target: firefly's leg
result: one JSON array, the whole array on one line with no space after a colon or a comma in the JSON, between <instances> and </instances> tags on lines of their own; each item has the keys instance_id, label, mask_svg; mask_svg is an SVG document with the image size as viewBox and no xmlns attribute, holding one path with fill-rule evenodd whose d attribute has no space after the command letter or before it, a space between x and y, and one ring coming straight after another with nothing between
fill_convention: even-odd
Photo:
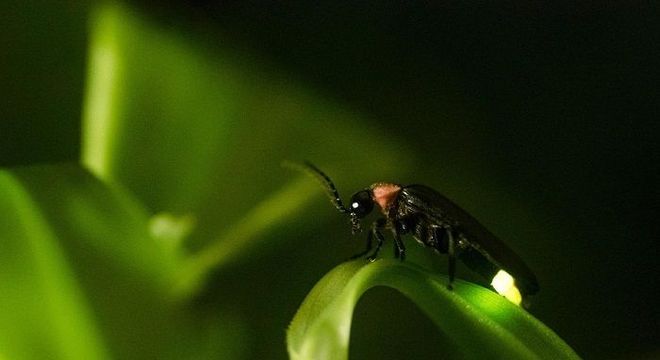
<instances>
[{"instance_id":1,"label":"firefly's leg","mask_svg":"<svg viewBox=\"0 0 660 360\"><path fill-rule=\"evenodd\" d=\"M454 280L455 274L456 259L455 254L455 242L450 228L445 228L448 242L448 261L449 267L448 271L449 279L449 283L447 287L450 291L453 289L452 285Z\"/></svg>"},{"instance_id":2,"label":"firefly's leg","mask_svg":"<svg viewBox=\"0 0 660 360\"><path fill-rule=\"evenodd\" d=\"M386 221L384 218L377 219L372 225L372 229L371 233L376 237L377 243L376 248L372 255L367 258L370 262L374 262L382 246L384 241L384 237L380 231L382 229L385 227Z\"/></svg>"},{"instance_id":3,"label":"firefly's leg","mask_svg":"<svg viewBox=\"0 0 660 360\"><path fill-rule=\"evenodd\" d=\"M401 233L406 231L403 228L403 223L395 220L393 220L397 218L397 211L395 206L391 206L388 212L387 218L390 222L390 227L392 231L394 239L394 256L404 262L405 256L405 248L401 239Z\"/></svg>"},{"instance_id":4,"label":"firefly's leg","mask_svg":"<svg viewBox=\"0 0 660 360\"><path fill-rule=\"evenodd\" d=\"M401 239L401 237L399 231L396 226L392 226L392 231L394 239L394 256L402 261L406 260L405 259L405 247Z\"/></svg>"}]
</instances>

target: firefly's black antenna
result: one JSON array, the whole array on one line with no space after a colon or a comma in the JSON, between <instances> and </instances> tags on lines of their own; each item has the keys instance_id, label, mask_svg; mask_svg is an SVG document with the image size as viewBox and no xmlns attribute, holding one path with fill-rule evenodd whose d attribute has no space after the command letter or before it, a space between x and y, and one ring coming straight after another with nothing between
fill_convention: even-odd
<instances>
[{"instance_id":1,"label":"firefly's black antenna","mask_svg":"<svg viewBox=\"0 0 660 360\"><path fill-rule=\"evenodd\" d=\"M337 190L331 179L323 172L314 165L307 161L301 163L288 161L284 161L281 165L297 170L302 171L318 180L324 188L331 201L338 211L347 214L351 212L345 208Z\"/></svg>"}]
</instances>

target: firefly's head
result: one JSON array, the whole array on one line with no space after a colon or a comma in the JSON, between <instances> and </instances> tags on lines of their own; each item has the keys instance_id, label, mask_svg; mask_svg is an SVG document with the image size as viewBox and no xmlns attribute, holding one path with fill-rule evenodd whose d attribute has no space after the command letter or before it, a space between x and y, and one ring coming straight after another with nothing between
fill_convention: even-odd
<instances>
[{"instance_id":1,"label":"firefly's head","mask_svg":"<svg viewBox=\"0 0 660 360\"><path fill-rule=\"evenodd\" d=\"M374 205L373 194L370 189L367 189L356 192L351 198L350 204L348 210L352 225L352 232L357 233L361 231L360 223L359 220L363 218L369 214L373 209Z\"/></svg>"}]
</instances>

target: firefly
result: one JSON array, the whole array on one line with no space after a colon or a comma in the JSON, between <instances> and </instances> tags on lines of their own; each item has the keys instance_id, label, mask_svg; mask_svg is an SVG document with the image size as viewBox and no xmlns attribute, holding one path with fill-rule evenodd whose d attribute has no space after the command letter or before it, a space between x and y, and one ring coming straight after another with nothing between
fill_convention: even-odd
<instances>
[{"instance_id":1,"label":"firefly","mask_svg":"<svg viewBox=\"0 0 660 360\"><path fill-rule=\"evenodd\" d=\"M404 261L406 252L402 237L409 234L420 244L448 257L448 271L449 281L448 288L452 289L456 268L456 259L460 259L466 266L490 282L491 286L500 294L519 306L523 300L539 291L539 286L535 275L516 253L482 225L471 215L446 197L429 187L417 184L407 185L384 182L378 182L353 194L346 208L333 182L324 172L309 162L301 163L287 163L288 166L301 170L320 181L336 209L349 218L353 234L361 232L361 220L378 207L382 216L373 222L368 233L365 250L353 258L365 257L370 261L375 261L385 240L383 231L389 229L394 237L394 257Z\"/></svg>"}]
</instances>

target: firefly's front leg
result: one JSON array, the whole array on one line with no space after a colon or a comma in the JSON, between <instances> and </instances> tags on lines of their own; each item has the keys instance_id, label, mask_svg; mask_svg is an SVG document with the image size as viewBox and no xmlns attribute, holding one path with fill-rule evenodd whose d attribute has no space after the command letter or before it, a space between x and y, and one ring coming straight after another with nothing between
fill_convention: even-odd
<instances>
[{"instance_id":1,"label":"firefly's front leg","mask_svg":"<svg viewBox=\"0 0 660 360\"><path fill-rule=\"evenodd\" d=\"M370 262L375 261L384 241L384 237L380 231L385 227L386 221L384 218L380 218L373 223L371 233L368 235L370 239L372 235L376 237L377 243L376 248L372 255L367 258Z\"/></svg>"}]
</instances>

